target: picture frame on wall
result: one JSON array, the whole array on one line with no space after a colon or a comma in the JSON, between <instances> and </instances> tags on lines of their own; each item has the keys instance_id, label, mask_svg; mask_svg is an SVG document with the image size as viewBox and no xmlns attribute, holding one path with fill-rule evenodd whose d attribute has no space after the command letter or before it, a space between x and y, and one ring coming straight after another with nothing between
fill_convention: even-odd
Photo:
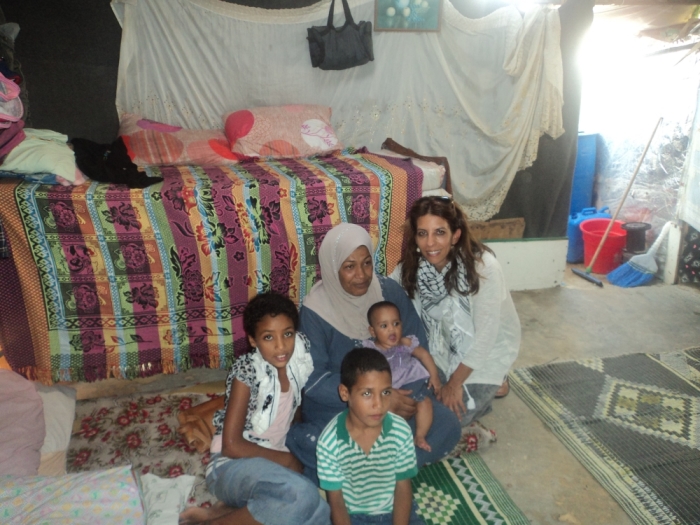
<instances>
[{"instance_id":1,"label":"picture frame on wall","mask_svg":"<svg viewBox=\"0 0 700 525\"><path fill-rule=\"evenodd\" d=\"M440 28L442 0L375 0L375 16L374 31L411 31L438 32Z\"/></svg>"}]
</instances>

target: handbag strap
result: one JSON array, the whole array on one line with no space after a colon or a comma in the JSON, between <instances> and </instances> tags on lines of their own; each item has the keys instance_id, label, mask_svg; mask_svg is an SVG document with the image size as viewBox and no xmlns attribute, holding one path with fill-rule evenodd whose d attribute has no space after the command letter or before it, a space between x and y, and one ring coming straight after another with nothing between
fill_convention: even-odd
<instances>
[{"instance_id":1,"label":"handbag strap","mask_svg":"<svg viewBox=\"0 0 700 525\"><path fill-rule=\"evenodd\" d=\"M343 6L346 22L354 26L355 24L350 10L349 5L347 0L342 0ZM327 25L328 28L333 28L334 4L336 0L332 0L329 13Z\"/></svg>"}]
</instances>

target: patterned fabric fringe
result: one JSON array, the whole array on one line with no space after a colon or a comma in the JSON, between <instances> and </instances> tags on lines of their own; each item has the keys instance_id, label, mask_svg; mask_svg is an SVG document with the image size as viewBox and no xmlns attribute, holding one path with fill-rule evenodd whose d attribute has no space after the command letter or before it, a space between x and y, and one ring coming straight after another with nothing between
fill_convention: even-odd
<instances>
[{"instance_id":1,"label":"patterned fabric fringe","mask_svg":"<svg viewBox=\"0 0 700 525\"><path fill-rule=\"evenodd\" d=\"M95 183L74 187L52 186L26 182L0 185L0 216L12 246L13 267L8 269L21 283L19 296L0 296L0 337L13 370L43 381L92 381L112 376L129 378L188 370L192 367L226 368L248 347L242 328L242 312L249 299L261 291L274 290L299 303L318 278L317 249L326 232L339 222L352 222L367 228L377 248L374 255L377 273L388 274L401 256L403 224L411 205L421 194L422 172L409 161L349 149L324 156L301 159L262 159L219 167L171 166L148 169L150 176L164 176L164 182L142 190L129 190L126 186ZM11 319L18 311L27 312L24 319Z\"/></svg>"}]
</instances>

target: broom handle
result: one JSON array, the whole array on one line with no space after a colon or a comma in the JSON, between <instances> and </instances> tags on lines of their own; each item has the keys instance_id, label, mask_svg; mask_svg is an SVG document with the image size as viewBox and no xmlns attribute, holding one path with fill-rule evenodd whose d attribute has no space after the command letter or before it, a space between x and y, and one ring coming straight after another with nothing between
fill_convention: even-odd
<instances>
[{"instance_id":1,"label":"broom handle","mask_svg":"<svg viewBox=\"0 0 700 525\"><path fill-rule=\"evenodd\" d=\"M610 232L628 194L641 167L643 161L654 137L657 130L664 118L660 117L651 135L641 156L622 197L615 212L610 221L596 250L589 264L585 269L587 273L590 273L595 262Z\"/></svg>"},{"instance_id":2,"label":"broom handle","mask_svg":"<svg viewBox=\"0 0 700 525\"><path fill-rule=\"evenodd\" d=\"M665 237L670 229L672 224L669 220L663 227L659 235L647 252L648 255L654 256L656 252L659 248Z\"/></svg>"}]
</instances>

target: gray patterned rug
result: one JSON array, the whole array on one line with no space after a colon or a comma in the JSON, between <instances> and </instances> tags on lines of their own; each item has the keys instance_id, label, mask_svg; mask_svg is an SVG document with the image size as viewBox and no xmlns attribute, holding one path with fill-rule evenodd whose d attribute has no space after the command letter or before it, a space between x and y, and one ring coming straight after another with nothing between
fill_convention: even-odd
<instances>
[{"instance_id":1,"label":"gray patterned rug","mask_svg":"<svg viewBox=\"0 0 700 525\"><path fill-rule=\"evenodd\" d=\"M657 354L631 354L613 358L580 360L518 369L511 373L511 384L514 390L548 426L638 524L700 524L700 347L673 353Z\"/></svg>"}]
</instances>

